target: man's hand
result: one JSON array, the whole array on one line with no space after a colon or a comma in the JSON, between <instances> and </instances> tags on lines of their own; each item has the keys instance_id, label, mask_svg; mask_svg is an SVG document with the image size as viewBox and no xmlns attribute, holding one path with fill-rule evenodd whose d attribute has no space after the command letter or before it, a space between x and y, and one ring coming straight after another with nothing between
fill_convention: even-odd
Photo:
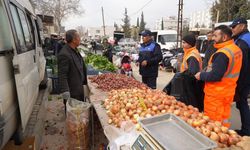
<instances>
[{"instance_id":1,"label":"man's hand","mask_svg":"<svg viewBox=\"0 0 250 150\"><path fill-rule=\"evenodd\" d=\"M62 93L62 97L64 100L68 100L70 97L70 93L71 92L67 91Z\"/></svg>"},{"instance_id":2,"label":"man's hand","mask_svg":"<svg viewBox=\"0 0 250 150\"><path fill-rule=\"evenodd\" d=\"M144 66L148 65L147 64L147 61L145 60L143 61L142 61L141 65Z\"/></svg>"},{"instance_id":3,"label":"man's hand","mask_svg":"<svg viewBox=\"0 0 250 150\"><path fill-rule=\"evenodd\" d=\"M198 80L200 80L200 72L199 72L195 74L195 78Z\"/></svg>"}]
</instances>

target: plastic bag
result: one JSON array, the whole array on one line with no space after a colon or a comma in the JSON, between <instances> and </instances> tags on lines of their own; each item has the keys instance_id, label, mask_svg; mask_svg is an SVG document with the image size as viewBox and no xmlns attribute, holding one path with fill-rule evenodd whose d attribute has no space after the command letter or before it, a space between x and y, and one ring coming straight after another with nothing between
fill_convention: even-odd
<instances>
[{"instance_id":1,"label":"plastic bag","mask_svg":"<svg viewBox=\"0 0 250 150\"><path fill-rule=\"evenodd\" d=\"M69 149L72 150L76 149L79 150L88 150L89 148L89 131L88 126L89 128L89 113L90 103L79 101L75 99L70 98L67 102L66 106L67 110L66 126L67 134Z\"/></svg>"}]
</instances>

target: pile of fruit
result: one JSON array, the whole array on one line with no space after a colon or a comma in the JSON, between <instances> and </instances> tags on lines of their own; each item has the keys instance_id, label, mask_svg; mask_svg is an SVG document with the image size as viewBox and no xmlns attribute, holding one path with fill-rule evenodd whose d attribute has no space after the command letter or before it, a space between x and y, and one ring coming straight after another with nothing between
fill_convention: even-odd
<instances>
[{"instance_id":1,"label":"pile of fruit","mask_svg":"<svg viewBox=\"0 0 250 150\"><path fill-rule=\"evenodd\" d=\"M174 97L166 95L166 94L159 90L154 90L143 88L139 89L133 88L135 89L127 89L113 90L109 92L108 97L104 102L104 106L107 111L107 115L109 116L109 123L113 124L117 127L120 127L122 122L130 120L138 126L137 122L138 118L145 118L160 114L169 113L175 114L203 134L218 143L219 147L226 147L237 144L241 139L241 138L236 132L225 127L219 122L214 121L210 120L208 116L206 116L198 111L198 109L190 105L188 106L181 102L177 101Z\"/></svg>"},{"instance_id":2,"label":"pile of fruit","mask_svg":"<svg viewBox=\"0 0 250 150\"><path fill-rule=\"evenodd\" d=\"M94 76L89 78L91 82L97 83L97 88L99 88L103 90L104 91L109 91L115 89L132 88L136 88L147 89L148 87L142 83L136 80L135 79L122 74L102 74L100 75Z\"/></svg>"}]
</instances>

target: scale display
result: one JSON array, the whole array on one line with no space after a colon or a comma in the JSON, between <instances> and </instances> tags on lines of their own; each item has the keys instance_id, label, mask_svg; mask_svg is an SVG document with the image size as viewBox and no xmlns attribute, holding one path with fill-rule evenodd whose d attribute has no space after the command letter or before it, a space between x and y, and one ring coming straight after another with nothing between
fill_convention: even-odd
<instances>
[{"instance_id":1,"label":"scale display","mask_svg":"<svg viewBox=\"0 0 250 150\"><path fill-rule=\"evenodd\" d=\"M156 150L152 147L154 146L151 146L150 142L147 140L141 135L140 134L134 143L131 148L133 150Z\"/></svg>"}]
</instances>

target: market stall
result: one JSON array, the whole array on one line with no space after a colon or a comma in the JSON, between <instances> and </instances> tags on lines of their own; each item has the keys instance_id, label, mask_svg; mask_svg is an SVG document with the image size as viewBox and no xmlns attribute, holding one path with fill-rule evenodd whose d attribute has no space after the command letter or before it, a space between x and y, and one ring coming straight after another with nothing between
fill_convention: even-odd
<instances>
[{"instance_id":1,"label":"market stall","mask_svg":"<svg viewBox=\"0 0 250 150\"><path fill-rule=\"evenodd\" d=\"M150 143L151 147L158 145L157 148L162 149L166 148L156 135L152 134L143 123L148 119L151 121L160 116L166 119L166 116L176 117L179 124L176 125L176 121L173 123L175 126L170 125L170 129L177 127L184 132L181 134L173 131L172 135L178 135L174 139L182 141L187 145L185 138L190 139L192 138L191 142L198 142L202 147L198 148L211 149L218 147L223 148L248 149L248 145L243 143L249 143L249 142L247 137L242 138L233 130L231 130L226 127L222 126L220 122L213 121L203 114L199 112L197 108L192 107L191 105L187 106L183 103L175 100L175 98L167 95L161 91L157 90L152 90L148 88L143 84L131 78L117 74L104 74L97 76L93 76L89 78L90 82L89 83L90 88L93 95L90 96L90 100L95 110L102 125L104 133L110 142L113 143L126 134L124 130L124 122L132 122L137 130L133 130L134 133L133 138L133 142L129 147L133 149L141 149L135 144L144 142L141 147L148 145L145 143ZM154 133L161 133L169 129L165 128L168 125L164 125L164 128L159 126L158 130L154 130ZM172 144L172 149L184 149L178 144L182 144L177 142ZM172 136L168 131L168 133L160 136ZM155 123L160 124L159 122L163 121L162 119L158 119ZM198 149L197 144L193 144L194 148ZM171 138L163 138L171 142ZM181 135L185 132L186 136ZM139 140L143 137L145 140ZM185 147L189 149L193 147ZM131 141L132 139L126 139ZM192 143L188 144L192 146Z\"/></svg>"}]
</instances>

